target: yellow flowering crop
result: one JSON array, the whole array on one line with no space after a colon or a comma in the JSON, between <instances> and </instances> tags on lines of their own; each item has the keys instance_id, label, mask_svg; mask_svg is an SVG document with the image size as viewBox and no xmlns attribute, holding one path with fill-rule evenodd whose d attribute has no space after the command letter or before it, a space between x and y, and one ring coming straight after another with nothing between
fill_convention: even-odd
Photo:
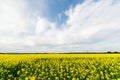
<instances>
[{"instance_id":1,"label":"yellow flowering crop","mask_svg":"<svg viewBox=\"0 0 120 80\"><path fill-rule=\"evenodd\" d=\"M120 80L120 55L118 54L0 54L0 80Z\"/></svg>"}]
</instances>

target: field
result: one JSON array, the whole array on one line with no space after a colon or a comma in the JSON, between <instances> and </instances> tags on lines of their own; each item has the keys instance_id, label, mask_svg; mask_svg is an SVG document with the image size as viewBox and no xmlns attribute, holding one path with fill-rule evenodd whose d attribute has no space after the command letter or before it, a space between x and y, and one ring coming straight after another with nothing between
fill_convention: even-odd
<instances>
[{"instance_id":1,"label":"field","mask_svg":"<svg viewBox=\"0 0 120 80\"><path fill-rule=\"evenodd\" d=\"M0 54L0 80L120 80L120 55L118 54Z\"/></svg>"}]
</instances>

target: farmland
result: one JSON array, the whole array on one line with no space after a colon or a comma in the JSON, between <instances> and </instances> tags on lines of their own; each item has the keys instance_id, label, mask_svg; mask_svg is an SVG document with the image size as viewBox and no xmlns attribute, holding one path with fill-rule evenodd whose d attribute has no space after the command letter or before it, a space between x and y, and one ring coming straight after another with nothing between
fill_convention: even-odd
<instances>
[{"instance_id":1,"label":"farmland","mask_svg":"<svg viewBox=\"0 0 120 80\"><path fill-rule=\"evenodd\" d=\"M120 80L120 55L118 54L0 54L0 80Z\"/></svg>"}]
</instances>

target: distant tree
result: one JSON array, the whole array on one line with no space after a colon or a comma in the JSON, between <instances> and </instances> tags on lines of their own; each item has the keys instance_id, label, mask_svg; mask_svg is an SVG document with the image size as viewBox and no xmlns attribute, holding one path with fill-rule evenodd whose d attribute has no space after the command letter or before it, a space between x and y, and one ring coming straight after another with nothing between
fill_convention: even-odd
<instances>
[{"instance_id":1,"label":"distant tree","mask_svg":"<svg viewBox=\"0 0 120 80\"><path fill-rule=\"evenodd\" d=\"M109 53L113 53L110 51L106 52Z\"/></svg>"},{"instance_id":2,"label":"distant tree","mask_svg":"<svg viewBox=\"0 0 120 80\"><path fill-rule=\"evenodd\" d=\"M116 50L114 53L118 53Z\"/></svg>"}]
</instances>

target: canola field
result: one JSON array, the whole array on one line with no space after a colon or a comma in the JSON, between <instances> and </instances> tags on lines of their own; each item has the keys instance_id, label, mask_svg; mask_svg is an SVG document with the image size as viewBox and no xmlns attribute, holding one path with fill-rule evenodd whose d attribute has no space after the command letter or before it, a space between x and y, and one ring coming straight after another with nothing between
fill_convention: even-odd
<instances>
[{"instance_id":1,"label":"canola field","mask_svg":"<svg viewBox=\"0 0 120 80\"><path fill-rule=\"evenodd\" d=\"M118 54L0 54L0 80L120 80L120 55Z\"/></svg>"}]
</instances>

